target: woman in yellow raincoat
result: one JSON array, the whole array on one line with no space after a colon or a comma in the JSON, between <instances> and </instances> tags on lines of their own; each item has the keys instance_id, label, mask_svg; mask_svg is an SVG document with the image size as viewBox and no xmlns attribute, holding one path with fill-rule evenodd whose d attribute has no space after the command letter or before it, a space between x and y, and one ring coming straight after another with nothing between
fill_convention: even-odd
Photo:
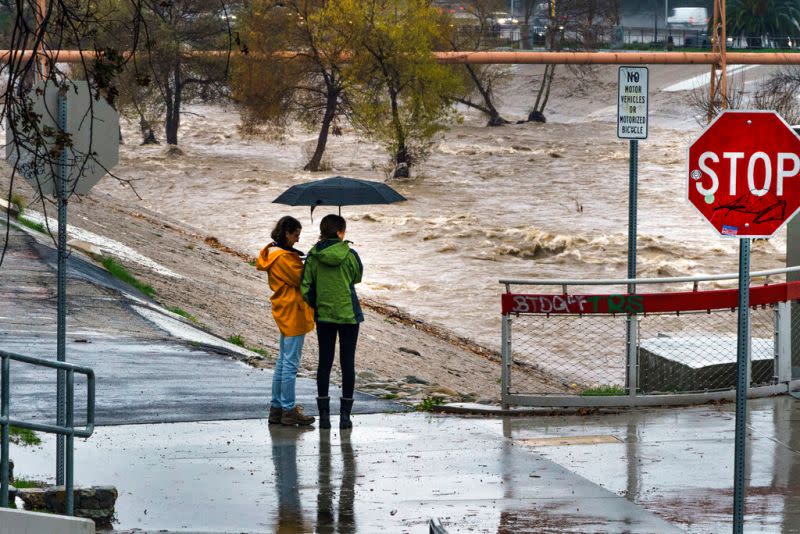
<instances>
[{"instance_id":1,"label":"woman in yellow raincoat","mask_svg":"<svg viewBox=\"0 0 800 534\"><path fill-rule=\"evenodd\" d=\"M301 357L305 334L314 329L314 319L313 310L306 304L301 295L300 288L303 270L302 253L293 248L299 239L302 227L299 221L289 216L284 216L277 223L271 234L273 242L261 251L257 260L257 269L268 272L268 282L273 294L271 298L272 314L280 331L280 349L273 376L272 389L272 397L269 414L269 424L298 425L313 425L314 417L303 414L303 407L296 404L295 395L296 376Z\"/></svg>"}]
</instances>

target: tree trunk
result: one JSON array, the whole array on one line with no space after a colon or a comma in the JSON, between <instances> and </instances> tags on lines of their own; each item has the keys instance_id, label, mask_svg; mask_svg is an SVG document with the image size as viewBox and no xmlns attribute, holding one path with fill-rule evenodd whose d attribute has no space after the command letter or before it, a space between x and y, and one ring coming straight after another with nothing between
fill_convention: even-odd
<instances>
[{"instance_id":1,"label":"tree trunk","mask_svg":"<svg viewBox=\"0 0 800 534\"><path fill-rule=\"evenodd\" d=\"M338 100L339 90L334 88L329 87L327 92L326 107L317 142L315 151L309 162L305 165L304 170L315 172L320 170L321 159L325 150L331 124L336 114Z\"/></svg>"},{"instance_id":2,"label":"tree trunk","mask_svg":"<svg viewBox=\"0 0 800 534\"><path fill-rule=\"evenodd\" d=\"M398 96L394 88L390 87L389 91L390 95L393 125L394 125L397 148L394 156L395 164L395 168L392 174L392 178L408 178L410 174L409 168L411 163L405 142L405 137L402 125L400 121L398 104L397 103Z\"/></svg>"},{"instance_id":3,"label":"tree trunk","mask_svg":"<svg viewBox=\"0 0 800 534\"><path fill-rule=\"evenodd\" d=\"M165 134L167 143L171 145L178 145L178 132L180 124L180 112L182 92L181 68L179 60L174 66L172 84L168 84L166 92L166 113Z\"/></svg>"},{"instance_id":4,"label":"tree trunk","mask_svg":"<svg viewBox=\"0 0 800 534\"><path fill-rule=\"evenodd\" d=\"M487 126L501 126L509 123L505 119L501 117L499 113L493 104L492 100L492 96L489 92L483 85L475 69L472 65L466 64L465 66L467 69L473 82L484 100L486 111L489 116Z\"/></svg>"}]
</instances>

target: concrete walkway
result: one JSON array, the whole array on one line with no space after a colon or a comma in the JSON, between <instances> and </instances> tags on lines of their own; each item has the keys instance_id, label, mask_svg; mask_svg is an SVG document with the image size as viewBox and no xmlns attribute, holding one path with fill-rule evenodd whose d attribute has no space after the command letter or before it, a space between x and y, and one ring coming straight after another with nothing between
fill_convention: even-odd
<instances>
[{"instance_id":1,"label":"concrete walkway","mask_svg":"<svg viewBox=\"0 0 800 534\"><path fill-rule=\"evenodd\" d=\"M594 532L667 533L681 531L649 511L534 452L530 447L502 437L503 422L479 419L467 419L419 414L356 415L353 431L326 431L268 426L265 420L103 427L90 440L76 444L76 479L80 484L115 483L121 491L117 504L118 529L123 532L142 531L251 533L294 532L424 533L431 518L440 518L449 532L509 533ZM17 471L33 477L47 477L53 448L51 439L36 450L15 448L13 452Z\"/></svg>"}]
</instances>

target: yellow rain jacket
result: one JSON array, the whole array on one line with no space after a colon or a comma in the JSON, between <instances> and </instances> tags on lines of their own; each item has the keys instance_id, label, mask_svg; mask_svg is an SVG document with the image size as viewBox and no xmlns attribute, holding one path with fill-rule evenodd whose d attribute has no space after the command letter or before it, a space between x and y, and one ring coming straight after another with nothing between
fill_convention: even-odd
<instances>
[{"instance_id":1,"label":"yellow rain jacket","mask_svg":"<svg viewBox=\"0 0 800 534\"><path fill-rule=\"evenodd\" d=\"M256 265L257 269L268 273L268 282L273 294L270 299L272 307L272 314L282 334L288 337L306 334L314 328L314 316L313 309L308 306L303 299L300 292L301 279L303 271L303 264L299 254L294 251L281 248L273 243L261 250Z\"/></svg>"}]
</instances>

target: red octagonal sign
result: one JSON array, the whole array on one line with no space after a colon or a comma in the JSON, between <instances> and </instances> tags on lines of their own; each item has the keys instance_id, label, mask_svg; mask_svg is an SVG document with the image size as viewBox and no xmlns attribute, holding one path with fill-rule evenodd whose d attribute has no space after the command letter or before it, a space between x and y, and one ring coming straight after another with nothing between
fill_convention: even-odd
<instances>
[{"instance_id":1,"label":"red octagonal sign","mask_svg":"<svg viewBox=\"0 0 800 534\"><path fill-rule=\"evenodd\" d=\"M688 199L721 235L739 237L770 237L800 209L800 139L780 116L771 111L725 111L712 121L689 148L687 172L688 186Z\"/></svg>"}]
</instances>

